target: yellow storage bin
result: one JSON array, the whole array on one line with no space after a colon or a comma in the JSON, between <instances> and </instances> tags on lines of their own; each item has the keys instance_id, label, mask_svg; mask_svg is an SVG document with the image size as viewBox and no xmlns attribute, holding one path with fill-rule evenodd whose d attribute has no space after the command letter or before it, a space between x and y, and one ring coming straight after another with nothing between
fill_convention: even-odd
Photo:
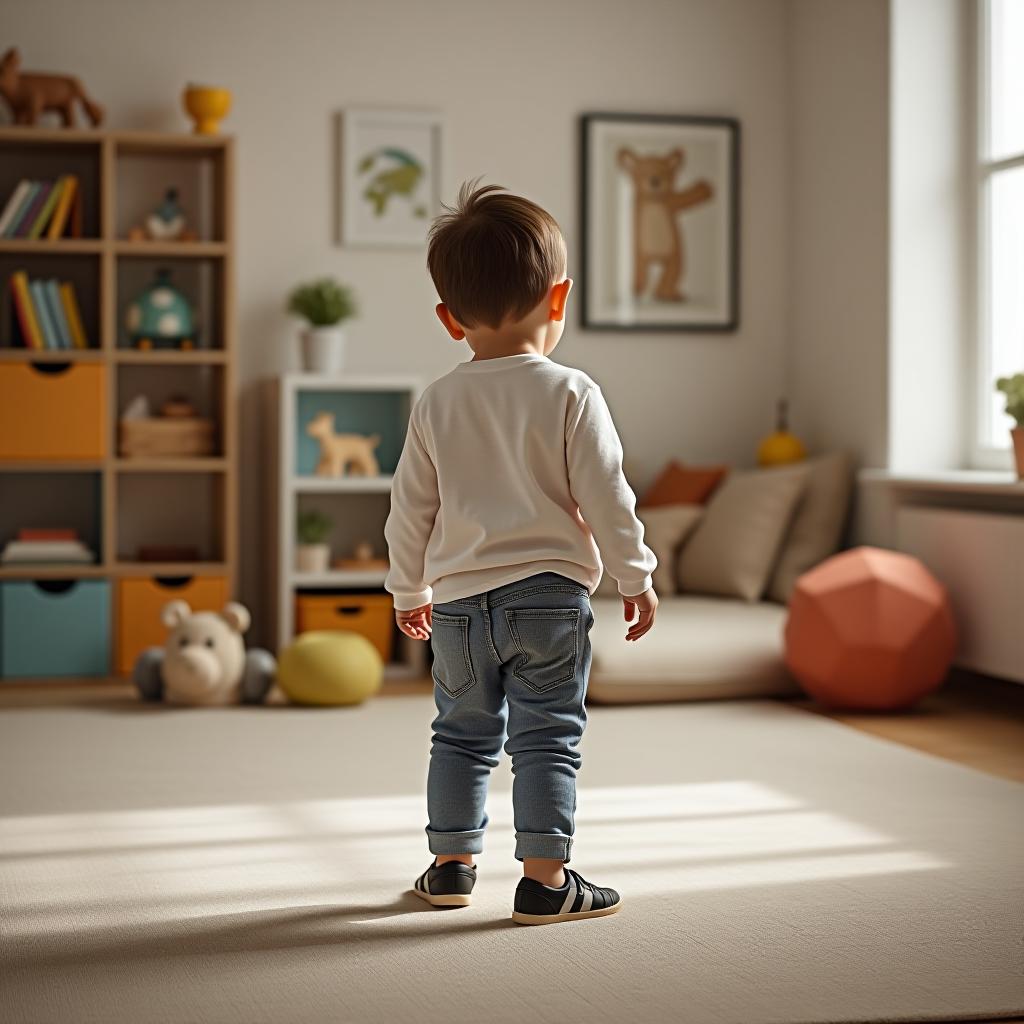
<instances>
[{"instance_id":1,"label":"yellow storage bin","mask_svg":"<svg viewBox=\"0 0 1024 1024\"><path fill-rule=\"evenodd\" d=\"M390 595L372 594L321 595L309 595L299 594L296 599L296 634L317 630L343 630L361 634L373 643L385 663L391 660L394 635L393 603Z\"/></svg>"},{"instance_id":2,"label":"yellow storage bin","mask_svg":"<svg viewBox=\"0 0 1024 1024\"><path fill-rule=\"evenodd\" d=\"M117 593L116 670L119 675L130 675L139 654L146 648L165 645L168 631L161 621L161 611L168 602L177 599L185 600L194 611L220 611L229 600L227 579L219 576L193 576L181 578L128 578L119 581Z\"/></svg>"},{"instance_id":3,"label":"yellow storage bin","mask_svg":"<svg viewBox=\"0 0 1024 1024\"><path fill-rule=\"evenodd\" d=\"M97 364L12 363L0 365L0 459L17 460L87 460L103 458L106 450L105 383L105 367Z\"/></svg>"}]
</instances>

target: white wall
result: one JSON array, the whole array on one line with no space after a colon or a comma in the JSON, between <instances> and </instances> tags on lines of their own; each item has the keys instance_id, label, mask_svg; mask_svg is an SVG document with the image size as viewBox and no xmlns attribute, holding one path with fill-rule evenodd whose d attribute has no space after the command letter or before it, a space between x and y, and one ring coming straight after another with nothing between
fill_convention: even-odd
<instances>
[{"instance_id":1,"label":"white wall","mask_svg":"<svg viewBox=\"0 0 1024 1024\"><path fill-rule=\"evenodd\" d=\"M793 249L793 342L790 355L794 424L817 449L845 448L864 465L886 466L888 455L888 279L889 180L888 169L889 83L889 5L887 0L794 0L792 5Z\"/></svg>"},{"instance_id":2,"label":"white wall","mask_svg":"<svg viewBox=\"0 0 1024 1024\"><path fill-rule=\"evenodd\" d=\"M19 43L27 67L76 71L107 107L109 126L185 131L178 98L186 80L221 83L235 90L235 109L224 127L239 137L238 217L243 447L242 598L262 610L261 463L256 382L288 366L295 332L280 310L288 286L313 274L334 273L357 287L364 314L350 332L352 371L405 370L430 378L448 369L461 355L433 320L434 299L421 252L344 251L333 244L333 116L345 104L438 107L448 115L451 162L447 175L449 195L463 179L481 174L541 201L562 221L574 258L577 251L577 115L584 111L617 110L732 115L742 120L742 328L733 336L616 336L568 330L558 357L583 367L603 385L620 426L634 478L643 485L668 457L749 463L754 440L769 426L774 403L784 386L790 295L790 149L789 10L786 0L522 0L513 6L466 0L348 2L236 0L5 0L0 9L0 39ZM865 264L873 255L874 216L864 222L852 201L838 221L855 235ZM847 19L853 32L874 31L859 3ZM815 115L829 121L836 111L823 99ZM804 320L805 336L817 328L814 316ZM812 151L804 151L806 188ZM874 284L875 276L865 272L861 288Z\"/></svg>"}]
</instances>

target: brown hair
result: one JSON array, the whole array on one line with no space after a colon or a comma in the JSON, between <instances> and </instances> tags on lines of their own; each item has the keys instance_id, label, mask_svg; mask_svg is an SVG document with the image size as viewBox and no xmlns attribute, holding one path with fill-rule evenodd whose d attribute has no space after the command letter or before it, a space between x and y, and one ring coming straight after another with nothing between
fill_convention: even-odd
<instances>
[{"instance_id":1,"label":"brown hair","mask_svg":"<svg viewBox=\"0 0 1024 1024\"><path fill-rule=\"evenodd\" d=\"M461 185L456 205L435 219L429 234L427 265L440 298L458 324L471 328L482 325L497 329L508 318L519 321L537 306L566 269L566 247L559 226L551 215L530 200L510 194L497 184L478 187L475 180Z\"/></svg>"}]
</instances>

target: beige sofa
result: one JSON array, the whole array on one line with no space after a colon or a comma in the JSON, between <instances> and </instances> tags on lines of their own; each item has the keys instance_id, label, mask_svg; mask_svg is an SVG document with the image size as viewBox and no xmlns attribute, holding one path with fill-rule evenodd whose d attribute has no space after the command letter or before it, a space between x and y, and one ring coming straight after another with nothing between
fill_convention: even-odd
<instances>
[{"instance_id":1,"label":"beige sofa","mask_svg":"<svg viewBox=\"0 0 1024 1024\"><path fill-rule=\"evenodd\" d=\"M791 695L799 690L784 666L783 632L787 615L786 602L798 576L839 549L849 504L853 466L844 455L819 457L792 469L750 471L731 474L701 512L665 509L639 509L649 543L660 560L654 583L661 599L654 628L637 642L626 643L622 601L607 580L592 598L595 621L591 634L593 659L588 695L596 703L624 703Z\"/></svg>"}]
</instances>

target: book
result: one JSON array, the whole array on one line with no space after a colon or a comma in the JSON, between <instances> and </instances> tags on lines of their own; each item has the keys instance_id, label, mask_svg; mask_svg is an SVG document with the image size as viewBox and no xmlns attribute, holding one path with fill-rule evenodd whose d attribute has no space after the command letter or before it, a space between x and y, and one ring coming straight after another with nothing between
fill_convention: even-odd
<instances>
[{"instance_id":1,"label":"book","mask_svg":"<svg viewBox=\"0 0 1024 1024\"><path fill-rule=\"evenodd\" d=\"M71 337L73 347L77 349L87 349L89 346L87 337L85 333L74 287L70 282L64 282L59 287L60 295Z\"/></svg>"},{"instance_id":2,"label":"book","mask_svg":"<svg viewBox=\"0 0 1024 1024\"><path fill-rule=\"evenodd\" d=\"M85 564L92 563L95 559L93 552L80 541L22 541L14 540L5 544L0 560L4 564L47 563L68 563Z\"/></svg>"},{"instance_id":3,"label":"book","mask_svg":"<svg viewBox=\"0 0 1024 1024\"><path fill-rule=\"evenodd\" d=\"M31 204L18 224L16 238L27 238L36 218L46 201L53 187L53 182L38 182L38 189L34 195Z\"/></svg>"},{"instance_id":4,"label":"book","mask_svg":"<svg viewBox=\"0 0 1024 1024\"><path fill-rule=\"evenodd\" d=\"M35 220L29 229L28 238L34 240L39 239L44 229L50 220L58 200L64 188L64 179L59 179L50 189L41 207Z\"/></svg>"},{"instance_id":5,"label":"book","mask_svg":"<svg viewBox=\"0 0 1024 1024\"><path fill-rule=\"evenodd\" d=\"M72 175L68 175L63 179L64 186L50 222L46 237L50 240L60 239L64 233L78 188L78 178Z\"/></svg>"},{"instance_id":6,"label":"book","mask_svg":"<svg viewBox=\"0 0 1024 1024\"><path fill-rule=\"evenodd\" d=\"M23 343L27 348L40 349L45 348L41 327L35 314L34 305L31 298L27 276L24 271L17 271L10 277L11 289Z\"/></svg>"},{"instance_id":7,"label":"book","mask_svg":"<svg viewBox=\"0 0 1024 1024\"><path fill-rule=\"evenodd\" d=\"M48 305L48 309L55 324L58 338L61 348L70 350L74 348L69 326L65 318L63 307L59 292L58 283L55 279L50 279L44 282L44 291Z\"/></svg>"},{"instance_id":8,"label":"book","mask_svg":"<svg viewBox=\"0 0 1024 1024\"><path fill-rule=\"evenodd\" d=\"M55 324L51 320L43 282L37 280L33 280L28 283L33 306L40 325L46 349L59 350L61 347Z\"/></svg>"},{"instance_id":9,"label":"book","mask_svg":"<svg viewBox=\"0 0 1024 1024\"><path fill-rule=\"evenodd\" d=\"M33 207L41 186L41 182L29 181L29 187L19 208L8 227L4 237L9 238L17 237L23 223L28 217Z\"/></svg>"},{"instance_id":10,"label":"book","mask_svg":"<svg viewBox=\"0 0 1024 1024\"><path fill-rule=\"evenodd\" d=\"M6 237L8 229L16 218L26 197L31 192L31 182L27 179L22 179L11 194L0 216L0 237Z\"/></svg>"},{"instance_id":11,"label":"book","mask_svg":"<svg viewBox=\"0 0 1024 1024\"><path fill-rule=\"evenodd\" d=\"M78 541L77 531L72 528L63 528L27 527L18 529L17 540L22 541Z\"/></svg>"}]
</instances>

